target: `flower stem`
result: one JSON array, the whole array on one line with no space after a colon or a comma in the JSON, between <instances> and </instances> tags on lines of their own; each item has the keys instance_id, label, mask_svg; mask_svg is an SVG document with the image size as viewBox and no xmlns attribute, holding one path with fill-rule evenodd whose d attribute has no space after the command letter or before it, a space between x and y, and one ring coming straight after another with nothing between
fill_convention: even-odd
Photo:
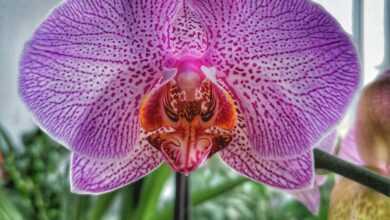
<instances>
[{"instance_id":1,"label":"flower stem","mask_svg":"<svg viewBox=\"0 0 390 220\"><path fill-rule=\"evenodd\" d=\"M174 220L190 220L190 204L191 198L190 200L189 183L189 177L179 173L176 173L176 182L175 203L175 211Z\"/></svg>"},{"instance_id":2,"label":"flower stem","mask_svg":"<svg viewBox=\"0 0 390 220\"><path fill-rule=\"evenodd\" d=\"M324 169L336 173L352 180L375 190L382 193L387 196L390 196L390 178L385 177L373 172L366 168L358 166L338 158L337 157L318 149L314 149L315 165L316 169Z\"/></svg>"}]
</instances>

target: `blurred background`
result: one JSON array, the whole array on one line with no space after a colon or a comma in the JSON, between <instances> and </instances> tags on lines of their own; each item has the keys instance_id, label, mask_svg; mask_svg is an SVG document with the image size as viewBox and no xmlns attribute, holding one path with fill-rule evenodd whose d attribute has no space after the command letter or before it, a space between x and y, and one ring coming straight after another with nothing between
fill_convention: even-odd
<instances>
[{"instance_id":1,"label":"blurred background","mask_svg":"<svg viewBox=\"0 0 390 220\"><path fill-rule=\"evenodd\" d=\"M61 219L65 220L92 219L123 220L164 219L168 220L172 219L173 195L173 175L169 168L163 166L151 175L121 190L98 197L79 196L69 193L68 173L68 152L37 129L26 109L18 97L17 84L19 59L24 44L31 36L35 28L48 14L52 8L59 4L61 0L0 0L0 143L2 155L0 159L0 220L16 220L23 219L54 220ZM217 158L214 158L191 176L192 207L192 218L198 220L208 219L273 220L295 219L302 220L327 219L328 200L334 178L331 174L325 185L321 189L323 197L319 216L314 216L302 205L288 195L240 177L225 167ZM363 2L362 0L315 0L330 12L340 23L346 31L352 35L361 53L361 60L364 67L364 85L372 81L384 65L384 57L390 58L384 52L384 0L372 0ZM340 126L341 134L347 130L354 107Z\"/></svg>"}]
</instances>

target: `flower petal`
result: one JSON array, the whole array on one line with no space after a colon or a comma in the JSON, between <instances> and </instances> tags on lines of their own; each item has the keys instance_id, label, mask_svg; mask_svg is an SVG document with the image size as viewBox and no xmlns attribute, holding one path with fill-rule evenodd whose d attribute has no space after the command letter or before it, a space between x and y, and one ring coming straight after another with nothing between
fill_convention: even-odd
<instances>
[{"instance_id":1,"label":"flower petal","mask_svg":"<svg viewBox=\"0 0 390 220\"><path fill-rule=\"evenodd\" d=\"M129 154L122 158L116 159L98 159L85 156L75 153L72 154L71 167L71 187L73 192L81 194L99 194L109 192L138 180L154 170L162 163L163 159L161 153L144 140L142 144L137 145Z\"/></svg>"},{"instance_id":2,"label":"flower petal","mask_svg":"<svg viewBox=\"0 0 390 220\"><path fill-rule=\"evenodd\" d=\"M322 150L331 154L333 154L335 150L337 140L337 136L338 134L336 129L334 130L322 138L319 143L315 145L315 148Z\"/></svg>"},{"instance_id":3,"label":"flower petal","mask_svg":"<svg viewBox=\"0 0 390 220\"><path fill-rule=\"evenodd\" d=\"M220 153L221 158L229 166L242 175L246 176L255 181L267 184L276 188L292 190L307 188L312 186L314 176L313 157L312 152L310 151L298 156L285 159L276 160L260 158L256 152L250 146L245 130L245 123L243 118L239 113L238 121L238 125L234 132L234 136L232 142L224 149Z\"/></svg>"},{"instance_id":4,"label":"flower petal","mask_svg":"<svg viewBox=\"0 0 390 220\"><path fill-rule=\"evenodd\" d=\"M114 0L110 1L68 0L52 12L45 22L38 28L31 41L26 44L21 63L20 92L23 99L36 118L39 124L53 136L63 142L76 152L89 157L110 158L124 156L128 154L137 140L139 132L138 109L142 96L156 85L162 77L162 70L161 66L164 34L175 5L170 1L126 1Z\"/></svg>"},{"instance_id":5,"label":"flower petal","mask_svg":"<svg viewBox=\"0 0 390 220\"><path fill-rule=\"evenodd\" d=\"M348 132L347 134L343 139L341 143L341 146L338 155L341 158L345 160L347 160L354 163L358 165L362 165L364 164L359 155L357 148L356 136L355 132L356 128L354 127L352 127Z\"/></svg>"},{"instance_id":6,"label":"flower petal","mask_svg":"<svg viewBox=\"0 0 390 220\"><path fill-rule=\"evenodd\" d=\"M313 187L311 188L299 191L291 192L292 195L298 200L305 205L308 209L310 211L314 214L318 214L320 206L320 202L321 198L320 193L320 186L324 184L326 180L327 179L325 175L321 175L317 173L315 176L315 179ZM337 137L337 130L334 130L321 139L321 140L315 147L332 154L334 153Z\"/></svg>"},{"instance_id":7,"label":"flower petal","mask_svg":"<svg viewBox=\"0 0 390 220\"><path fill-rule=\"evenodd\" d=\"M192 2L192 6L200 17L210 37L208 55L211 63L215 64L218 72L217 78L227 83L234 94L244 112L251 143L262 158L280 158L300 155L305 152L317 142L321 136L339 121L358 86L360 69L355 49L348 36L341 28L339 24L326 11L316 4L305 0L277 1L213 1L200 0Z\"/></svg>"},{"instance_id":8,"label":"flower petal","mask_svg":"<svg viewBox=\"0 0 390 220\"><path fill-rule=\"evenodd\" d=\"M313 187L313 188L301 191L294 192L290 193L298 200L305 205L308 209L308 210L314 214L318 214L320 206L320 194L319 187Z\"/></svg>"},{"instance_id":9,"label":"flower petal","mask_svg":"<svg viewBox=\"0 0 390 220\"><path fill-rule=\"evenodd\" d=\"M190 54L193 56L200 56L204 54L208 46L208 39L205 28L200 21L200 17L191 7L187 1L180 1L178 9L174 20L170 26L169 31L169 50L171 55L178 56L186 55Z\"/></svg>"}]
</instances>

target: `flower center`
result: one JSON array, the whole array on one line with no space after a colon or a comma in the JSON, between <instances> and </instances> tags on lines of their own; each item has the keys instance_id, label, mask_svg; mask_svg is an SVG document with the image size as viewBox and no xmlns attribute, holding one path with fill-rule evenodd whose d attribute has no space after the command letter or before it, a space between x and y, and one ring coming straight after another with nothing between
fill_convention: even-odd
<instances>
[{"instance_id":1,"label":"flower center","mask_svg":"<svg viewBox=\"0 0 390 220\"><path fill-rule=\"evenodd\" d=\"M175 171L187 174L200 166L204 161L215 153L228 145L232 139L232 131L236 123L236 110L231 97L222 89L212 83L199 68L201 66L191 63L179 63L177 75L160 88L145 96L141 105L140 114L140 119L141 125L148 135L147 139L150 144L162 152L166 161Z\"/></svg>"}]
</instances>

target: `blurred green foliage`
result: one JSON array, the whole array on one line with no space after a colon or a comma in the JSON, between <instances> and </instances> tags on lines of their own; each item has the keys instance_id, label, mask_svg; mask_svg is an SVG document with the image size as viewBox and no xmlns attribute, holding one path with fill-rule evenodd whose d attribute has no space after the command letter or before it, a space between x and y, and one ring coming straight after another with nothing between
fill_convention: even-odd
<instances>
[{"instance_id":1,"label":"blurred green foliage","mask_svg":"<svg viewBox=\"0 0 390 220\"><path fill-rule=\"evenodd\" d=\"M172 220L173 200L173 174L167 166L163 166L142 180L114 192L99 196L83 196L70 193L69 189L68 174L69 152L39 130L28 133L22 137L22 146L15 146L10 139L5 130L0 127L0 148L4 158L1 168L4 174L0 181L0 220L20 220L24 219L39 220L152 220ZM332 179L322 188L322 206L319 216L312 216L303 205L287 196L283 193L253 182L237 175L221 163L218 158L214 157L203 167L191 175L192 219L197 220L321 220L326 220L330 190L332 185Z\"/></svg>"},{"instance_id":2,"label":"blurred green foliage","mask_svg":"<svg viewBox=\"0 0 390 220\"><path fill-rule=\"evenodd\" d=\"M272 189L260 184L250 181L245 178L245 181L241 182L237 187L227 190L221 195L217 197L213 197L195 206L192 215L193 219L200 220L291 220L326 220L327 216L329 201L330 191L333 185L333 178L329 178L326 184L321 188L321 208L318 216L312 215L302 204L295 200L286 193ZM210 167L205 167L201 170L192 176L192 183L195 187L194 191L198 187L205 189L213 189L213 182L225 183L233 179L237 180L237 175L225 166L221 166L222 162L214 158L211 162Z\"/></svg>"}]
</instances>

